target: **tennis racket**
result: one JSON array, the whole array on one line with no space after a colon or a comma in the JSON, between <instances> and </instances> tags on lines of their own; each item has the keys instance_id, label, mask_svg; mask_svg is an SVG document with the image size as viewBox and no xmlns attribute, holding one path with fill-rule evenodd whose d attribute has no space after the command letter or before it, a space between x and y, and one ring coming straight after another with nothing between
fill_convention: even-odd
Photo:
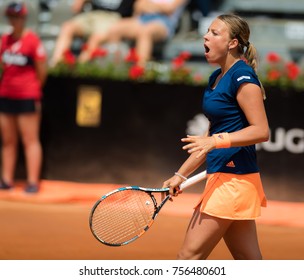
<instances>
[{"instance_id":1,"label":"tennis racket","mask_svg":"<svg viewBox=\"0 0 304 280\"><path fill-rule=\"evenodd\" d=\"M137 186L128 186L126 187L118 188L103 196L96 202L91 211L89 219L90 229L97 240L106 245L111 246L120 246L128 244L143 235L152 225L157 215L165 204L171 197L169 193L169 188L144 188ZM180 189L182 190L206 178L206 170L189 178L180 185ZM163 199L159 204L157 203L156 194L160 194ZM165 198L162 197L165 193Z\"/></svg>"}]
</instances>

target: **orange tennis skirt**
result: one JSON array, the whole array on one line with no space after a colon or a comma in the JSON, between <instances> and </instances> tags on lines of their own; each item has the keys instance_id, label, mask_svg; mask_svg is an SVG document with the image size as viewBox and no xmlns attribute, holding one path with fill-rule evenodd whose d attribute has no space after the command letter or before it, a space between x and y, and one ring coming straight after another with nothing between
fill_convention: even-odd
<instances>
[{"instance_id":1,"label":"orange tennis skirt","mask_svg":"<svg viewBox=\"0 0 304 280\"><path fill-rule=\"evenodd\" d=\"M241 174L243 175L226 173L215 173L213 174L209 174L207 180L205 189L200 198L200 199L195 208L199 207L200 211L209 215L221 218L237 220L254 219L261 215L261 207L266 207L267 203L259 173Z\"/></svg>"}]
</instances>

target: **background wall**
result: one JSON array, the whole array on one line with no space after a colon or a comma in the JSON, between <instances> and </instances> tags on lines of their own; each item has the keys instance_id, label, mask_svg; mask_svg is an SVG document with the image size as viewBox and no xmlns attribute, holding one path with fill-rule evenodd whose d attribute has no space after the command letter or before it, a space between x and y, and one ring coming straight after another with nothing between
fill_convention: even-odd
<instances>
[{"instance_id":1,"label":"background wall","mask_svg":"<svg viewBox=\"0 0 304 280\"><path fill-rule=\"evenodd\" d=\"M42 140L44 148L44 155L43 178L49 179L90 182L117 183L151 186L157 186L170 176L188 156L186 152L181 149L182 145L180 139L188 133L193 133L207 124L201 116L200 107L203 89L199 87L181 85L141 84L129 82L117 82L82 79L55 78L49 77L45 87L42 129ZM267 98L265 102L272 134L270 141L258 146L258 159L268 197L272 199L304 201L303 171L304 163L304 121L302 110L304 103L304 94L299 92L288 92L275 88L266 88ZM80 88L85 85L93 86L100 91L102 99L100 107L101 113L98 126L80 126L76 120ZM19 176L23 176L22 165L19 169Z\"/></svg>"}]
</instances>

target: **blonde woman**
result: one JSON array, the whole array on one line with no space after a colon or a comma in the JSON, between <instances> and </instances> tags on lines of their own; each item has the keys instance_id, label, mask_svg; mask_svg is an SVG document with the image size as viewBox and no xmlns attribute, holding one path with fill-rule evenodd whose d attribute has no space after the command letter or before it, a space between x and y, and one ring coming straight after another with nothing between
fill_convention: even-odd
<instances>
[{"instance_id":1,"label":"blonde woman","mask_svg":"<svg viewBox=\"0 0 304 280\"><path fill-rule=\"evenodd\" d=\"M186 234L184 242L178 254L178 259L206 259L217 244L223 238L234 259L262 259L257 236L255 219L260 215L261 206L266 206L266 200L261 181L256 158L255 144L268 140L269 134L268 122L263 103L263 90L256 73L256 50L249 40L250 30L246 21L235 15L220 15L213 21L204 37L205 56L209 63L217 64L221 67L214 71L209 78L209 83L204 93L202 108L210 123L208 135L202 136L188 136L182 140L185 144L183 149L188 151L190 155L173 177L164 182L164 187L170 186L171 195L178 195L179 191L178 186L194 171L206 161L208 177L205 189L196 206Z\"/></svg>"}]
</instances>

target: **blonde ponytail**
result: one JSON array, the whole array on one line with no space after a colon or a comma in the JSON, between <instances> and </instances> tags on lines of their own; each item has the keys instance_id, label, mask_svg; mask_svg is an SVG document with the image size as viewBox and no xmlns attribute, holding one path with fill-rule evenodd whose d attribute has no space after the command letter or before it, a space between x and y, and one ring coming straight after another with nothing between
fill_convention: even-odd
<instances>
[{"instance_id":1,"label":"blonde ponytail","mask_svg":"<svg viewBox=\"0 0 304 280\"><path fill-rule=\"evenodd\" d=\"M248 41L247 45L246 50L244 53L244 57L248 65L252 67L257 74L258 66L257 55L257 51L254 45L252 44ZM263 97L264 101L266 98L266 93L264 88L260 80L259 80Z\"/></svg>"},{"instance_id":2,"label":"blonde ponytail","mask_svg":"<svg viewBox=\"0 0 304 280\"><path fill-rule=\"evenodd\" d=\"M237 39L239 44L238 47L238 51L239 55L245 59L248 65L252 67L257 74L258 65L257 56L257 51L254 45L249 42L250 33L250 29L248 23L242 18L236 15L232 14L224 14L217 17L227 24L230 28L230 37ZM265 91L261 81L260 83L262 93L265 100L266 97Z\"/></svg>"}]
</instances>

